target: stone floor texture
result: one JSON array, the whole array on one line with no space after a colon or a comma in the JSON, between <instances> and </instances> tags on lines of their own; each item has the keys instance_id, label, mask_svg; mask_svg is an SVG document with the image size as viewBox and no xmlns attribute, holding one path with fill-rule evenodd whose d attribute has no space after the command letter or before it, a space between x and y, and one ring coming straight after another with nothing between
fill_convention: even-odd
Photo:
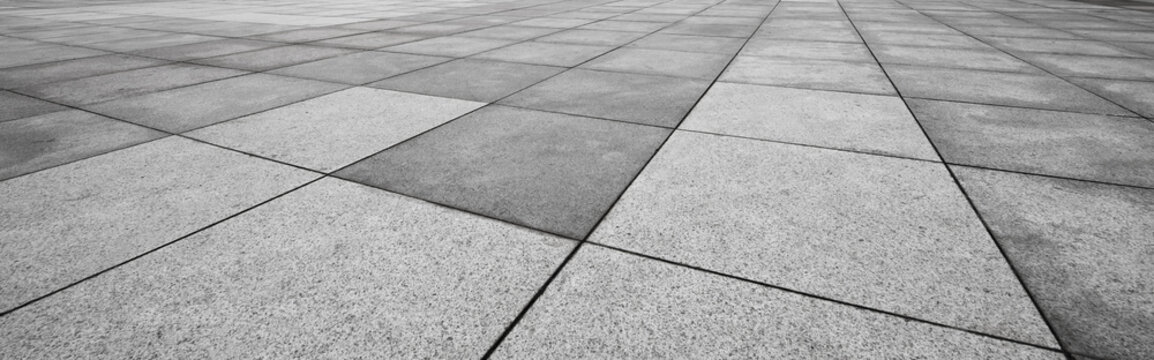
<instances>
[{"instance_id":1,"label":"stone floor texture","mask_svg":"<svg viewBox=\"0 0 1154 360\"><path fill-rule=\"evenodd\" d=\"M300 358L525 359L593 358L1098 359L1154 359L1154 0L0 0L0 359Z\"/></svg>"}]
</instances>

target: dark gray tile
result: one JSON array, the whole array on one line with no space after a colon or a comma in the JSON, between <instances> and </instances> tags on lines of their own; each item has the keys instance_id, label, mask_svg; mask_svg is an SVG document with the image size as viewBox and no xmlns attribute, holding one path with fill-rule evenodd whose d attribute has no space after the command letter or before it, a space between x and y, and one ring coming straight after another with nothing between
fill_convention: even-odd
<instances>
[{"instance_id":1,"label":"dark gray tile","mask_svg":"<svg viewBox=\"0 0 1154 360\"><path fill-rule=\"evenodd\" d=\"M360 34L369 30L357 30L337 28L310 28L253 36L252 39L290 43L300 43Z\"/></svg>"},{"instance_id":2,"label":"dark gray tile","mask_svg":"<svg viewBox=\"0 0 1154 360\"><path fill-rule=\"evenodd\" d=\"M0 180L7 179L152 140L167 134L77 110L57 112L0 123Z\"/></svg>"},{"instance_id":3,"label":"dark gray tile","mask_svg":"<svg viewBox=\"0 0 1154 360\"><path fill-rule=\"evenodd\" d=\"M1132 113L1055 76L923 67L900 65L886 65L886 69L891 78L904 96L944 100L949 100L998 105L1004 105L1056 110L1119 115L1128 115Z\"/></svg>"},{"instance_id":4,"label":"dark gray tile","mask_svg":"<svg viewBox=\"0 0 1154 360\"><path fill-rule=\"evenodd\" d=\"M454 36L447 37L440 37L408 43L396 46L387 47L380 50L388 51L450 57L463 57L505 46L515 42L508 40L474 38Z\"/></svg>"},{"instance_id":5,"label":"dark gray tile","mask_svg":"<svg viewBox=\"0 0 1154 360\"><path fill-rule=\"evenodd\" d=\"M49 100L76 105L96 103L131 96L241 75L246 72L235 70L183 64L179 63L78 79L34 86L22 89L21 91Z\"/></svg>"},{"instance_id":6,"label":"dark gray tile","mask_svg":"<svg viewBox=\"0 0 1154 360\"><path fill-rule=\"evenodd\" d=\"M202 64L254 71L261 71L298 64L355 52L355 50L303 45L291 45L229 55L192 61Z\"/></svg>"},{"instance_id":7,"label":"dark gray tile","mask_svg":"<svg viewBox=\"0 0 1154 360\"><path fill-rule=\"evenodd\" d=\"M379 32L373 32L349 36L326 39L311 43L311 44L318 45L364 49L377 49L389 46L412 42L428 38L426 35L397 33Z\"/></svg>"},{"instance_id":8,"label":"dark gray tile","mask_svg":"<svg viewBox=\"0 0 1154 360\"><path fill-rule=\"evenodd\" d=\"M1154 288L1154 267L1150 236L1154 231L1154 190L1124 187L960 167L953 167L957 176L1007 255L1014 263L1024 282L1048 317L1057 335L1071 351L1111 359L1154 359L1154 316L1151 312L1154 295L1149 289Z\"/></svg>"},{"instance_id":9,"label":"dark gray tile","mask_svg":"<svg viewBox=\"0 0 1154 360\"><path fill-rule=\"evenodd\" d=\"M7 91L0 91L0 122L19 119L23 118L67 109L66 107L41 100L14 93Z\"/></svg>"},{"instance_id":10,"label":"dark gray tile","mask_svg":"<svg viewBox=\"0 0 1154 360\"><path fill-rule=\"evenodd\" d=\"M685 35L654 33L627 45L633 47L680 51L710 53L731 55L736 53L745 41L741 39Z\"/></svg>"},{"instance_id":11,"label":"dark gray tile","mask_svg":"<svg viewBox=\"0 0 1154 360\"><path fill-rule=\"evenodd\" d=\"M871 48L879 61L883 64L899 64L940 67L960 68L982 70L1030 73L1043 73L1040 69L1003 52L991 49L960 49L894 45L884 44L880 45L872 45Z\"/></svg>"},{"instance_id":12,"label":"dark gray tile","mask_svg":"<svg viewBox=\"0 0 1154 360\"><path fill-rule=\"evenodd\" d=\"M475 55L474 58L553 66L570 67L578 65L611 50L612 47L600 46L536 42L531 41L517 44Z\"/></svg>"},{"instance_id":13,"label":"dark gray tile","mask_svg":"<svg viewBox=\"0 0 1154 360\"><path fill-rule=\"evenodd\" d=\"M599 57L581 66L583 68L644 74L661 75L709 80L715 79L729 62L732 56L728 55L634 48L621 48Z\"/></svg>"},{"instance_id":14,"label":"dark gray tile","mask_svg":"<svg viewBox=\"0 0 1154 360\"><path fill-rule=\"evenodd\" d=\"M431 56L369 51L330 58L275 70L269 73L287 75L342 83L351 84L364 84L450 60L449 58Z\"/></svg>"},{"instance_id":15,"label":"dark gray tile","mask_svg":"<svg viewBox=\"0 0 1154 360\"><path fill-rule=\"evenodd\" d=\"M590 45L617 46L625 44L635 40L643 36L643 33L619 31L589 30L582 29L570 29L536 39L536 41L562 43Z\"/></svg>"},{"instance_id":16,"label":"dark gray tile","mask_svg":"<svg viewBox=\"0 0 1154 360\"><path fill-rule=\"evenodd\" d=\"M757 29L757 25L753 24L696 24L683 22L672 25L657 33L688 35L740 38L747 38Z\"/></svg>"},{"instance_id":17,"label":"dark gray tile","mask_svg":"<svg viewBox=\"0 0 1154 360\"><path fill-rule=\"evenodd\" d=\"M668 127L675 127L708 87L708 81L647 75L616 73L575 69L552 78L505 99L501 103L517 106L625 121Z\"/></svg>"},{"instance_id":18,"label":"dark gray tile","mask_svg":"<svg viewBox=\"0 0 1154 360\"><path fill-rule=\"evenodd\" d=\"M9 68L0 70L0 86L7 88L16 88L99 75L160 65L167 63L166 61L150 59L126 55L113 54L109 55L99 56L78 59Z\"/></svg>"},{"instance_id":19,"label":"dark gray tile","mask_svg":"<svg viewBox=\"0 0 1154 360\"><path fill-rule=\"evenodd\" d=\"M34 46L24 47L19 48L7 47L3 53L0 53L0 68L4 68L73 59L89 57L107 54L107 52L97 50L52 44L42 43Z\"/></svg>"},{"instance_id":20,"label":"dark gray tile","mask_svg":"<svg viewBox=\"0 0 1154 360\"><path fill-rule=\"evenodd\" d=\"M1154 187L1154 123L1141 119L946 102L926 100L908 99L907 102L946 161L954 163L1123 184Z\"/></svg>"},{"instance_id":21,"label":"dark gray tile","mask_svg":"<svg viewBox=\"0 0 1154 360\"><path fill-rule=\"evenodd\" d=\"M381 81L368 85L375 88L398 90L430 95L486 102L495 101L565 70L564 68L470 59L461 59L420 70Z\"/></svg>"},{"instance_id":22,"label":"dark gray tile","mask_svg":"<svg viewBox=\"0 0 1154 360\"><path fill-rule=\"evenodd\" d=\"M263 74L252 74L244 76L166 91L125 98L85 107L91 111L174 133L182 132L339 90L344 86L329 83Z\"/></svg>"},{"instance_id":23,"label":"dark gray tile","mask_svg":"<svg viewBox=\"0 0 1154 360\"><path fill-rule=\"evenodd\" d=\"M497 39L522 41L520 40L527 40L555 33L561 29L521 26L503 25L458 34L458 36L469 37Z\"/></svg>"},{"instance_id":24,"label":"dark gray tile","mask_svg":"<svg viewBox=\"0 0 1154 360\"><path fill-rule=\"evenodd\" d=\"M608 209L669 133L664 129L551 113L495 106L490 106L417 137L338 172L337 176L535 228L575 238L583 238Z\"/></svg>"},{"instance_id":25,"label":"dark gray tile","mask_svg":"<svg viewBox=\"0 0 1154 360\"><path fill-rule=\"evenodd\" d=\"M1106 78L1113 79L1154 81L1154 59L1130 58L1055 54L1040 54L1035 53L1022 55L1026 60L1059 75Z\"/></svg>"},{"instance_id":26,"label":"dark gray tile","mask_svg":"<svg viewBox=\"0 0 1154 360\"><path fill-rule=\"evenodd\" d=\"M995 46L1010 52L1028 52L1051 53L1108 56L1141 57L1142 55L1104 42L1089 40L1057 39L1048 39L1017 37L999 37L991 36L982 39Z\"/></svg>"},{"instance_id":27,"label":"dark gray tile","mask_svg":"<svg viewBox=\"0 0 1154 360\"><path fill-rule=\"evenodd\" d=\"M1097 94L1123 106L1130 110L1148 118L1154 118L1154 95L1154 82L1095 79L1072 78L1071 81L1084 87Z\"/></svg>"},{"instance_id":28,"label":"dark gray tile","mask_svg":"<svg viewBox=\"0 0 1154 360\"><path fill-rule=\"evenodd\" d=\"M226 39L185 45L155 48L134 52L137 55L154 58L177 61L181 61L226 55L231 54L262 49L282 45L278 43L243 39Z\"/></svg>"},{"instance_id":29,"label":"dark gray tile","mask_svg":"<svg viewBox=\"0 0 1154 360\"><path fill-rule=\"evenodd\" d=\"M117 52L128 52L156 48L190 44L218 40L222 40L222 38L190 34L181 34L166 33L162 34L144 37L136 37L112 41L96 42L85 44L86 47Z\"/></svg>"},{"instance_id":30,"label":"dark gray tile","mask_svg":"<svg viewBox=\"0 0 1154 360\"><path fill-rule=\"evenodd\" d=\"M648 33L659 30L667 25L663 23L628 21L604 20L581 26L579 29L616 31L622 31Z\"/></svg>"}]
</instances>

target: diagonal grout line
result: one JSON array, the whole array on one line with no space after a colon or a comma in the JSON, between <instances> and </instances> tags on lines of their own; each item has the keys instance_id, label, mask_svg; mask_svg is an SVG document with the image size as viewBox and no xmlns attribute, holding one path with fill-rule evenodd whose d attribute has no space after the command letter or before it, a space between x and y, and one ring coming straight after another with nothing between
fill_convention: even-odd
<instances>
[{"instance_id":1,"label":"diagonal grout line","mask_svg":"<svg viewBox=\"0 0 1154 360\"><path fill-rule=\"evenodd\" d=\"M1060 352L1063 350L1006 337L981 332L938 322L862 305L800 290L743 277L663 258L589 240L588 243L595 246L680 267L703 272L722 277L732 279L814 299L850 307L869 312L900 318L905 320L958 331L978 336L1056 352Z\"/></svg>"},{"instance_id":2,"label":"diagonal grout line","mask_svg":"<svg viewBox=\"0 0 1154 360\"><path fill-rule=\"evenodd\" d=\"M323 175L312 180L308 181L289 190L265 200L238 212L199 228L191 232L159 246L134 256L128 259L80 279L9 309L0 311L0 317L8 315L16 311L89 280L120 267L135 260L160 250L187 238L202 232L216 225L224 222L248 212L260 206L280 198L286 195L325 178Z\"/></svg>"},{"instance_id":3,"label":"diagonal grout line","mask_svg":"<svg viewBox=\"0 0 1154 360\"><path fill-rule=\"evenodd\" d=\"M646 162L638 171L625 187L623 187L614 200L598 220L590 229L585 236L538 290L518 314L508 325L482 357L482 360L489 360L495 352L540 298L551 284L573 257L588 240L595 230L606 218L628 189L640 176L648 166L658 155L661 149L668 141L675 131L671 131ZM698 97L693 106L682 116L677 125L679 126L692 111L700 101L738 55L744 47L777 8L781 1L778 1L766 14L757 28L747 37L741 47L734 52L729 62L715 77L708 87ZM679 23L700 13L717 6L720 2L703 9L686 18L667 25L650 33L652 34ZM617 48L624 47L632 41Z\"/></svg>"},{"instance_id":4,"label":"diagonal grout line","mask_svg":"<svg viewBox=\"0 0 1154 360\"><path fill-rule=\"evenodd\" d=\"M1041 307L1037 298L1026 284L1022 275L1002 246L997 240L989 226L949 165L941 165L946 169L954 183L961 193L977 218L981 223L987 234L1006 262L1018 282L1029 298L1034 307L1038 311L1051 334L1058 343L1063 353L1068 359L1073 360L1067 346L1058 335L1055 326L1047 315L1045 310ZM923 134L930 143L939 158L943 158L941 152L934 143L917 117L903 97L901 92L880 62L877 64L902 100L906 107L917 123ZM840 0L836 3L861 39L861 34L856 24L846 11ZM867 42L862 38L864 44L876 61L876 56Z\"/></svg>"},{"instance_id":5,"label":"diagonal grout line","mask_svg":"<svg viewBox=\"0 0 1154 360\"><path fill-rule=\"evenodd\" d=\"M1118 107L1134 114L1138 117L1154 123L1154 120L1145 116L1140 112L1134 110L1085 87L1075 82L1071 81L1066 77L1057 74L1041 66L1039 66L1013 53L1007 51L971 34L931 16L924 14L921 10L915 9L902 2L898 1L901 4L949 28L954 30L1018 60L1031 65L1048 74L1097 97ZM997 12L989 11L1001 15L1033 23L1027 20L1003 14ZM1116 81L1119 79L1107 79ZM989 10L982 9L984 12ZM1045 27L1044 25L1039 25Z\"/></svg>"}]
</instances>

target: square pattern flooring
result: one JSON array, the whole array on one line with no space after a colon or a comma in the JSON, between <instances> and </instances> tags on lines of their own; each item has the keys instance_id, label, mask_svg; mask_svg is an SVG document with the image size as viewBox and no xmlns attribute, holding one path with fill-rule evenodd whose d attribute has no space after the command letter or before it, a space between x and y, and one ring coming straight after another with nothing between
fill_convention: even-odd
<instances>
[{"instance_id":1,"label":"square pattern flooring","mask_svg":"<svg viewBox=\"0 0 1154 360\"><path fill-rule=\"evenodd\" d=\"M127 358L651 359L684 358L1152 359L1154 352L1154 0L580 0L58 1L33 0L0 3L0 359Z\"/></svg>"}]
</instances>

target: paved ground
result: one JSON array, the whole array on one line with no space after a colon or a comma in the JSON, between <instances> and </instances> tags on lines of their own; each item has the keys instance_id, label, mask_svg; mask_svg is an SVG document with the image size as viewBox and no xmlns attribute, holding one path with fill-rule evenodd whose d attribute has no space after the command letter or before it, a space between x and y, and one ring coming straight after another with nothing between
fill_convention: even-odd
<instances>
[{"instance_id":1,"label":"paved ground","mask_svg":"<svg viewBox=\"0 0 1154 360\"><path fill-rule=\"evenodd\" d=\"M571 0L95 1L0 1L0 358L731 358L1154 359L1154 47L1154 4L1138 1L983 0L965 1L877 0Z\"/></svg>"}]
</instances>

